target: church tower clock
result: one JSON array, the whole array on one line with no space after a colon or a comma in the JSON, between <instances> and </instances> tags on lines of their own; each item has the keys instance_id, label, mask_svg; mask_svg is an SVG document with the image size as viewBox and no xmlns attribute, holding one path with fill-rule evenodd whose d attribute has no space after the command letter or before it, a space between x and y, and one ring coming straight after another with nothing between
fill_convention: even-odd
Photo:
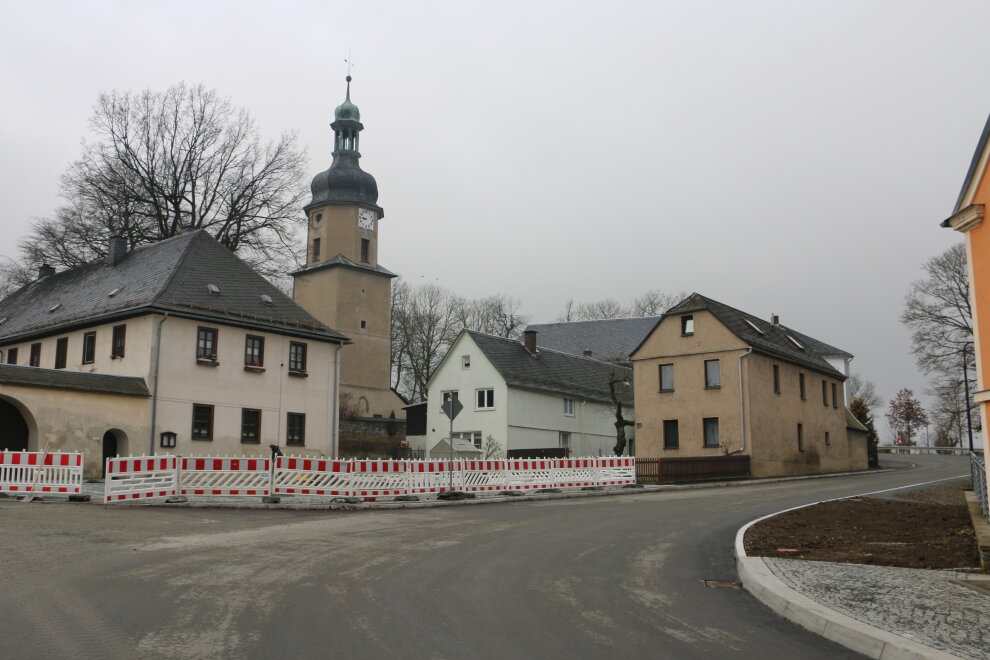
<instances>
[{"instance_id":1,"label":"church tower clock","mask_svg":"<svg viewBox=\"0 0 990 660\"><path fill-rule=\"evenodd\" d=\"M379 226L384 214L378 203L378 188L374 177L360 169L359 135L363 128L358 107L350 101L351 76L347 75L347 97L336 109L332 127L334 134L332 163L328 169L316 175L311 184L312 199L304 208L308 221L306 266L294 273L294 299L318 319L350 338L353 343L342 348L340 362L340 392L349 394L363 416L404 416L401 407L405 403L391 390L390 351L390 298L392 273L378 263Z\"/></svg>"}]
</instances>

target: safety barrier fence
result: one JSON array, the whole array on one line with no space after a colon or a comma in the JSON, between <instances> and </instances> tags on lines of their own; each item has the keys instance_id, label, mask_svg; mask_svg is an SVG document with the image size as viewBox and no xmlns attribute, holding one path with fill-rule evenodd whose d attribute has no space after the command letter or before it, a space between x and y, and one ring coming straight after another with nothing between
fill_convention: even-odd
<instances>
[{"instance_id":1,"label":"safety barrier fence","mask_svg":"<svg viewBox=\"0 0 990 660\"><path fill-rule=\"evenodd\" d=\"M971 476L972 487L975 494L980 503L983 514L986 519L990 522L990 505L988 505L987 478L987 470L984 458L974 452L970 454Z\"/></svg>"},{"instance_id":2,"label":"safety barrier fence","mask_svg":"<svg viewBox=\"0 0 990 660\"><path fill-rule=\"evenodd\" d=\"M164 456L107 459L106 498L107 503L138 499L168 497L176 495L223 496L300 495L373 499L386 496L437 495L453 490L477 493L599 486L618 486L636 483L635 459L631 457L602 457L551 459L424 460L334 460L280 455L273 460L248 458Z\"/></svg>"},{"instance_id":3,"label":"safety barrier fence","mask_svg":"<svg viewBox=\"0 0 990 660\"><path fill-rule=\"evenodd\" d=\"M47 452L3 451L0 455L0 492L8 493L29 494L49 493L54 494L80 494L83 475L83 454L76 452Z\"/></svg>"}]
</instances>

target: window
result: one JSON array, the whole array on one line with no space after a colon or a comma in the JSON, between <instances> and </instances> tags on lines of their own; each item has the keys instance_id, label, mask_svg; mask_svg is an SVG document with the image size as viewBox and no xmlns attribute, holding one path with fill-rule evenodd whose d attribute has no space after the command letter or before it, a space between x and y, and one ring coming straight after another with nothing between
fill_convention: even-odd
<instances>
[{"instance_id":1,"label":"window","mask_svg":"<svg viewBox=\"0 0 990 660\"><path fill-rule=\"evenodd\" d=\"M494 409L494 389L480 389L476 391L477 397L477 409L481 410Z\"/></svg>"},{"instance_id":2,"label":"window","mask_svg":"<svg viewBox=\"0 0 990 660\"><path fill-rule=\"evenodd\" d=\"M476 449L481 449L482 445L482 436L481 431L469 431L467 432L455 432L452 436L456 439L460 439L471 443Z\"/></svg>"},{"instance_id":3,"label":"window","mask_svg":"<svg viewBox=\"0 0 990 660\"><path fill-rule=\"evenodd\" d=\"M176 444L177 434L169 431L165 431L160 434L160 447L167 448L175 448Z\"/></svg>"},{"instance_id":4,"label":"window","mask_svg":"<svg viewBox=\"0 0 990 660\"><path fill-rule=\"evenodd\" d=\"M805 374L801 373L799 375L799 381L800 397L802 400L806 400L806 391L805 378Z\"/></svg>"},{"instance_id":5,"label":"window","mask_svg":"<svg viewBox=\"0 0 990 660\"><path fill-rule=\"evenodd\" d=\"M471 365L471 362L470 355L466 355L462 356L462 368L465 369L469 369Z\"/></svg>"},{"instance_id":6,"label":"window","mask_svg":"<svg viewBox=\"0 0 990 660\"><path fill-rule=\"evenodd\" d=\"M800 350L804 350L804 346L798 342L795 338L790 335L785 333L786 339L796 348Z\"/></svg>"},{"instance_id":7,"label":"window","mask_svg":"<svg viewBox=\"0 0 990 660\"><path fill-rule=\"evenodd\" d=\"M682 336L688 336L694 334L694 321L692 315L689 315L680 317L681 323L681 332Z\"/></svg>"},{"instance_id":8,"label":"window","mask_svg":"<svg viewBox=\"0 0 990 660\"><path fill-rule=\"evenodd\" d=\"M307 359L307 344L299 342L290 342L289 357L289 370L296 372L305 372Z\"/></svg>"},{"instance_id":9,"label":"window","mask_svg":"<svg viewBox=\"0 0 990 660\"><path fill-rule=\"evenodd\" d=\"M213 440L214 405L194 404L193 409L192 431L191 436L193 440Z\"/></svg>"},{"instance_id":10,"label":"window","mask_svg":"<svg viewBox=\"0 0 990 660\"><path fill-rule=\"evenodd\" d=\"M218 330L214 328L203 327L199 327L197 334L197 347L196 356L198 360L217 361Z\"/></svg>"},{"instance_id":11,"label":"window","mask_svg":"<svg viewBox=\"0 0 990 660\"><path fill-rule=\"evenodd\" d=\"M361 320L360 323L360 328L362 329L366 329L367 325L367 324L366 320Z\"/></svg>"},{"instance_id":12,"label":"window","mask_svg":"<svg viewBox=\"0 0 990 660\"><path fill-rule=\"evenodd\" d=\"M82 360L82 364L92 364L95 360L96 331L94 331L84 333L83 337Z\"/></svg>"},{"instance_id":13,"label":"window","mask_svg":"<svg viewBox=\"0 0 990 660\"><path fill-rule=\"evenodd\" d=\"M780 378L779 365L773 365L772 369L773 371L773 389L775 394L780 394Z\"/></svg>"},{"instance_id":14,"label":"window","mask_svg":"<svg viewBox=\"0 0 990 660\"><path fill-rule=\"evenodd\" d=\"M362 237L360 247L360 259L362 263L369 263L369 258L370 240Z\"/></svg>"},{"instance_id":15,"label":"window","mask_svg":"<svg viewBox=\"0 0 990 660\"><path fill-rule=\"evenodd\" d=\"M247 335L245 345L245 366L254 367L263 367L264 359L264 337L252 335Z\"/></svg>"},{"instance_id":16,"label":"window","mask_svg":"<svg viewBox=\"0 0 990 660\"><path fill-rule=\"evenodd\" d=\"M822 380L822 393L823 405L828 406L828 383L824 380Z\"/></svg>"},{"instance_id":17,"label":"window","mask_svg":"<svg viewBox=\"0 0 990 660\"><path fill-rule=\"evenodd\" d=\"M446 403L449 399L459 400L458 391L443 391L442 394L442 403Z\"/></svg>"},{"instance_id":18,"label":"window","mask_svg":"<svg viewBox=\"0 0 990 660\"><path fill-rule=\"evenodd\" d=\"M765 332L758 327L752 320L748 319L744 319L747 324L750 328L756 332L761 335L765 335Z\"/></svg>"},{"instance_id":19,"label":"window","mask_svg":"<svg viewBox=\"0 0 990 660\"><path fill-rule=\"evenodd\" d=\"M41 351L42 343L35 343L30 345L29 365L33 367L39 367L41 358Z\"/></svg>"},{"instance_id":20,"label":"window","mask_svg":"<svg viewBox=\"0 0 990 660\"><path fill-rule=\"evenodd\" d=\"M679 448L678 420L663 420L663 431L664 449L668 450L677 449Z\"/></svg>"},{"instance_id":21,"label":"window","mask_svg":"<svg viewBox=\"0 0 990 660\"><path fill-rule=\"evenodd\" d=\"M800 422L797 425L797 444L799 453L804 451L803 440L803 426Z\"/></svg>"},{"instance_id":22,"label":"window","mask_svg":"<svg viewBox=\"0 0 990 660\"><path fill-rule=\"evenodd\" d=\"M574 400L571 398L563 398L563 411L565 416L574 416Z\"/></svg>"},{"instance_id":23,"label":"window","mask_svg":"<svg viewBox=\"0 0 990 660\"><path fill-rule=\"evenodd\" d=\"M830 434L827 430L825 433L825 444L826 446L830 446Z\"/></svg>"},{"instance_id":24,"label":"window","mask_svg":"<svg viewBox=\"0 0 990 660\"><path fill-rule=\"evenodd\" d=\"M18 355L18 347L8 349L8 356L7 363L13 365L17 365Z\"/></svg>"},{"instance_id":25,"label":"window","mask_svg":"<svg viewBox=\"0 0 990 660\"><path fill-rule=\"evenodd\" d=\"M705 360L705 387L709 389L720 388L720 360L716 359L712 360Z\"/></svg>"},{"instance_id":26,"label":"window","mask_svg":"<svg viewBox=\"0 0 990 660\"><path fill-rule=\"evenodd\" d=\"M674 364L659 364L660 388L660 392L670 392L674 391Z\"/></svg>"},{"instance_id":27,"label":"window","mask_svg":"<svg viewBox=\"0 0 990 660\"><path fill-rule=\"evenodd\" d=\"M286 446L304 446L305 442L305 414L301 413L287 413L286 434Z\"/></svg>"},{"instance_id":28,"label":"window","mask_svg":"<svg viewBox=\"0 0 990 660\"><path fill-rule=\"evenodd\" d=\"M704 440L704 447L719 447L719 422L718 418L703 418Z\"/></svg>"},{"instance_id":29,"label":"window","mask_svg":"<svg viewBox=\"0 0 990 660\"><path fill-rule=\"evenodd\" d=\"M62 369L66 368L68 347L68 337L57 338L56 345L55 363L54 366L55 369Z\"/></svg>"},{"instance_id":30,"label":"window","mask_svg":"<svg viewBox=\"0 0 990 660\"><path fill-rule=\"evenodd\" d=\"M832 404L833 408L838 408L837 391L837 384L832 382L831 386L832 400Z\"/></svg>"},{"instance_id":31,"label":"window","mask_svg":"<svg viewBox=\"0 0 990 660\"><path fill-rule=\"evenodd\" d=\"M126 325L113 326L112 333L112 343L111 358L123 358L125 355L126 331Z\"/></svg>"},{"instance_id":32,"label":"window","mask_svg":"<svg viewBox=\"0 0 990 660\"><path fill-rule=\"evenodd\" d=\"M321 238L314 238L312 245L312 261L316 261L319 260L321 251Z\"/></svg>"},{"instance_id":33,"label":"window","mask_svg":"<svg viewBox=\"0 0 990 660\"><path fill-rule=\"evenodd\" d=\"M260 444L261 410L253 409L242 409L241 440L242 443L247 443Z\"/></svg>"},{"instance_id":34,"label":"window","mask_svg":"<svg viewBox=\"0 0 990 660\"><path fill-rule=\"evenodd\" d=\"M571 435L569 432L559 432L558 447L562 449L570 450L570 445Z\"/></svg>"}]
</instances>

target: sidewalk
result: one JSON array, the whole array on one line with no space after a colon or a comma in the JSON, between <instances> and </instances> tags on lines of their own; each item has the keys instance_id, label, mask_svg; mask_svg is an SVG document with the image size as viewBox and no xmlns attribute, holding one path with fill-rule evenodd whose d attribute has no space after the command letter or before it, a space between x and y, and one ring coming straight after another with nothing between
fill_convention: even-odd
<instances>
[{"instance_id":1,"label":"sidewalk","mask_svg":"<svg viewBox=\"0 0 990 660\"><path fill-rule=\"evenodd\" d=\"M952 571L940 571L746 556L742 543L743 536L752 523L739 530L736 539L737 565L740 579L748 591L778 614L820 635L873 658L892 659L940 659L961 658L980 660L990 657L990 575Z\"/></svg>"}]
</instances>

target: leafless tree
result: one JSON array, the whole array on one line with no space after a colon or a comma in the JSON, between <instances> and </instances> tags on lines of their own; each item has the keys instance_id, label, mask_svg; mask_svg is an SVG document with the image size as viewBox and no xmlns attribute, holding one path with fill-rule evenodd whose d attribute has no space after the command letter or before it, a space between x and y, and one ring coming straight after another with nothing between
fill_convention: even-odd
<instances>
[{"instance_id":1,"label":"leafless tree","mask_svg":"<svg viewBox=\"0 0 990 660\"><path fill-rule=\"evenodd\" d=\"M557 318L555 322L571 322L581 320L577 316L577 312L576 305L572 297L566 301L564 308Z\"/></svg>"},{"instance_id":2,"label":"leafless tree","mask_svg":"<svg viewBox=\"0 0 990 660\"><path fill-rule=\"evenodd\" d=\"M627 307L611 297L588 303L576 303L572 298L567 301L564 308L557 318L557 322L564 322L657 316L661 315L668 309L687 296L683 293L666 293L656 290L650 290L633 300L631 306Z\"/></svg>"},{"instance_id":3,"label":"leafless tree","mask_svg":"<svg viewBox=\"0 0 990 660\"><path fill-rule=\"evenodd\" d=\"M501 444L495 439L493 435L488 434L485 439L483 448L484 459L499 458L503 453Z\"/></svg>"},{"instance_id":4,"label":"leafless tree","mask_svg":"<svg viewBox=\"0 0 990 660\"><path fill-rule=\"evenodd\" d=\"M0 298L1 300L28 283L34 278L36 271L33 272L7 257L0 260Z\"/></svg>"},{"instance_id":5,"label":"leafless tree","mask_svg":"<svg viewBox=\"0 0 990 660\"><path fill-rule=\"evenodd\" d=\"M616 456L623 456L627 443L625 428L634 426L635 422L625 417L625 411L631 404L631 374L625 370L621 372L614 371L609 375L608 382L610 401L610 411L615 420L614 424L616 431L616 442L614 450Z\"/></svg>"},{"instance_id":6,"label":"leafless tree","mask_svg":"<svg viewBox=\"0 0 990 660\"><path fill-rule=\"evenodd\" d=\"M619 302L611 298L606 298L601 300L589 303L582 304L578 306L578 314L582 320L600 320L629 317L629 312Z\"/></svg>"},{"instance_id":7,"label":"leafless tree","mask_svg":"<svg viewBox=\"0 0 990 660\"><path fill-rule=\"evenodd\" d=\"M488 334L508 338L519 338L528 321L528 317L519 313L521 302L514 298L500 294L496 294L483 298L471 300L459 299L457 303L457 313L459 322L462 328L474 330Z\"/></svg>"},{"instance_id":8,"label":"leafless tree","mask_svg":"<svg viewBox=\"0 0 990 660\"><path fill-rule=\"evenodd\" d=\"M427 284L414 289L401 282L395 282L393 289L392 345L393 349L392 363L393 386L411 401L425 400L427 393L427 383L461 329L458 314L459 301L451 292L437 285Z\"/></svg>"},{"instance_id":9,"label":"leafless tree","mask_svg":"<svg viewBox=\"0 0 990 660\"><path fill-rule=\"evenodd\" d=\"M849 400L857 398L862 398L867 410L877 410L882 404L882 400L880 396L876 391L875 385L872 381L865 379L857 373L852 373L846 381L845 386L849 394Z\"/></svg>"},{"instance_id":10,"label":"leafless tree","mask_svg":"<svg viewBox=\"0 0 990 660\"><path fill-rule=\"evenodd\" d=\"M36 220L32 234L20 244L24 262L33 264L45 261L57 267L69 268L105 256L108 236L125 235L131 248L169 238L188 228L204 229L264 274L274 276L299 263L301 243L294 234L306 222L299 210L304 201L304 157L291 133L276 141L263 144L251 116L205 86L179 84L161 92L115 92L100 95L89 125L96 139L84 144L81 157L69 166L61 180L61 194L67 202L51 218Z\"/></svg>"},{"instance_id":11,"label":"leafless tree","mask_svg":"<svg viewBox=\"0 0 990 660\"><path fill-rule=\"evenodd\" d=\"M637 317L647 317L660 316L677 303L687 297L687 294L683 292L671 294L662 292L657 290L650 290L633 300L630 310L630 316Z\"/></svg>"}]
</instances>

